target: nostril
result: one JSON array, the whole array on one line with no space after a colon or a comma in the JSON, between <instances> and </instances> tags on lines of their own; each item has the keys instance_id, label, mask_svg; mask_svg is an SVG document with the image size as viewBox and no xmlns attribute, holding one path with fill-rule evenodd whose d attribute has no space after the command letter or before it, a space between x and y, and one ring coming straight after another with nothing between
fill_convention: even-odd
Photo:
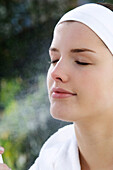
<instances>
[{"instance_id":1,"label":"nostril","mask_svg":"<svg viewBox=\"0 0 113 170\"><path fill-rule=\"evenodd\" d=\"M56 77L56 79L61 81L63 80L59 77Z\"/></svg>"}]
</instances>

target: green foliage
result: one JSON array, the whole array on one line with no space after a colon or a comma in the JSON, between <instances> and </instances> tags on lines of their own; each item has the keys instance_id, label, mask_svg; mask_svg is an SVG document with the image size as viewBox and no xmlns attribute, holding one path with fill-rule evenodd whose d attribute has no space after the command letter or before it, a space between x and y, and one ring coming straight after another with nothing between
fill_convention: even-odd
<instances>
[{"instance_id":1,"label":"green foliage","mask_svg":"<svg viewBox=\"0 0 113 170\"><path fill-rule=\"evenodd\" d=\"M11 140L9 137L8 131L7 133L3 135L1 141L1 145L3 145L6 150L5 154L3 156L4 162L5 162L10 166L8 167L12 167L12 169L16 170L15 166L16 167L17 167L18 170L21 170L23 167L22 168L25 158L23 158L24 160L19 163L19 160L21 156L25 156L23 155L22 155L20 151L21 151L21 147L23 139L22 137L20 140L13 140L15 139Z\"/></svg>"},{"instance_id":2,"label":"green foliage","mask_svg":"<svg viewBox=\"0 0 113 170\"><path fill-rule=\"evenodd\" d=\"M11 96L10 103L5 106L4 114L2 115L0 125L0 135L1 133L0 143L6 150L5 154L4 155L4 161L13 169L20 170L25 168L25 165L28 166L28 160L31 160L30 155L36 156L38 154L42 144L47 137L49 136L46 132L44 137L42 139L42 135L47 127L47 121L49 113L47 94L46 86L45 81L45 76L41 75L40 74L38 81L39 82L37 87L32 87L32 90L27 93L23 98L17 99ZM17 88L11 90L12 87L14 87L14 82L10 82L10 89L9 85L8 87L13 93L13 91L14 90L14 93L17 92ZM28 153L26 152L27 148L26 144L29 145L30 143L30 147L31 149ZM42 132L38 134L39 131ZM35 132L35 136L33 135L34 133ZM36 136L37 133L38 136ZM31 165L30 163L29 166Z\"/></svg>"},{"instance_id":3,"label":"green foliage","mask_svg":"<svg viewBox=\"0 0 113 170\"><path fill-rule=\"evenodd\" d=\"M15 96L18 92L20 89L21 83L21 79L17 78L19 79L8 80L4 80L6 79L1 80L1 91L0 95L1 99L1 103L5 106L3 107L8 107L6 106L10 105L11 101L15 98Z\"/></svg>"},{"instance_id":4,"label":"green foliage","mask_svg":"<svg viewBox=\"0 0 113 170\"><path fill-rule=\"evenodd\" d=\"M70 0L55 0L51 1L39 0L1 0L0 3L0 137L0 145L5 148L5 152L3 156L4 162L8 164L13 170L25 170L29 168L35 159L38 155L41 147L44 142L48 137L51 134L56 130L59 124L51 121L49 114L49 104L47 95L46 82L45 72L47 72L48 66L48 50L50 43L52 35L54 25L61 15L75 3L73 0L69 1Z\"/></svg>"}]
</instances>

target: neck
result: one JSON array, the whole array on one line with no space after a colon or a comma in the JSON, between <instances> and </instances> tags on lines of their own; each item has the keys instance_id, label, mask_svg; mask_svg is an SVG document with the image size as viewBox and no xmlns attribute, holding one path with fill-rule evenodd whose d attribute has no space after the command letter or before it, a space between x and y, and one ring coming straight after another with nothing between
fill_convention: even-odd
<instances>
[{"instance_id":1,"label":"neck","mask_svg":"<svg viewBox=\"0 0 113 170\"><path fill-rule=\"evenodd\" d=\"M75 131L77 139L79 149L80 153L80 159L82 170L96 170L94 169L105 170L107 169L112 170L113 168L113 117L109 119L107 116L107 118L103 117L98 117L98 119L95 119L91 120L91 118L90 118L86 120L77 121L75 124Z\"/></svg>"}]
</instances>

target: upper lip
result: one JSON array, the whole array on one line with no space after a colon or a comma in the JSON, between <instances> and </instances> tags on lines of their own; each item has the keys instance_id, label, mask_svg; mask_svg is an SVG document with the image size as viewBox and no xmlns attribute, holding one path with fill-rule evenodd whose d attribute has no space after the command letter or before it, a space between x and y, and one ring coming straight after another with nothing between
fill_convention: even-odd
<instances>
[{"instance_id":1,"label":"upper lip","mask_svg":"<svg viewBox=\"0 0 113 170\"><path fill-rule=\"evenodd\" d=\"M57 87L53 87L55 88L52 88L52 94L53 92L60 93L64 93L69 94L76 95L76 93L71 92L62 88Z\"/></svg>"}]
</instances>

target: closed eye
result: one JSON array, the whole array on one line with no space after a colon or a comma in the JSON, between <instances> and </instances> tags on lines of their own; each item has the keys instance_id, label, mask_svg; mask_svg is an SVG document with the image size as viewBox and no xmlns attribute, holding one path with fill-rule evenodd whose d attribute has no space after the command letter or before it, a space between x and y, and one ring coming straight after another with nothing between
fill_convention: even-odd
<instances>
[{"instance_id":1,"label":"closed eye","mask_svg":"<svg viewBox=\"0 0 113 170\"><path fill-rule=\"evenodd\" d=\"M60 59L55 59L57 60L49 61L50 65L51 64L57 63L59 60Z\"/></svg>"},{"instance_id":2,"label":"closed eye","mask_svg":"<svg viewBox=\"0 0 113 170\"><path fill-rule=\"evenodd\" d=\"M84 62L76 61L75 61L77 64L82 65L90 65L91 63Z\"/></svg>"}]
</instances>

